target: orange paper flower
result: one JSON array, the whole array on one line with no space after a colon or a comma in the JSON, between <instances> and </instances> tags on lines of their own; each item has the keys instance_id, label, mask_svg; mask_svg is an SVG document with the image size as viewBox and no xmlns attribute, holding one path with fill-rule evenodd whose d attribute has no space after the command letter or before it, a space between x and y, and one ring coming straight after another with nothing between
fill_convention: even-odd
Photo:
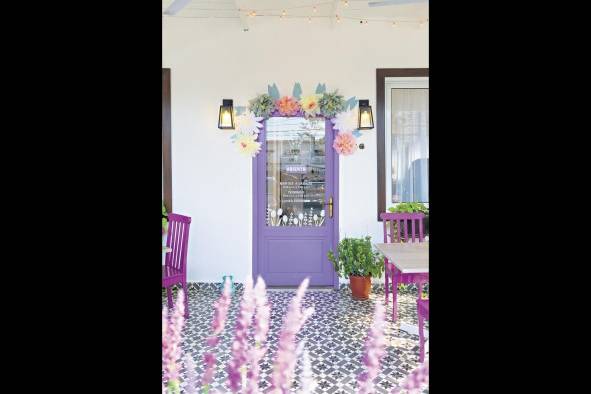
<instances>
[{"instance_id":1,"label":"orange paper flower","mask_svg":"<svg viewBox=\"0 0 591 394\"><path fill-rule=\"evenodd\" d=\"M290 97L285 96L280 99L276 101L275 105L280 115L287 116L293 116L298 113L300 109L300 105L297 101Z\"/></svg>"}]
</instances>

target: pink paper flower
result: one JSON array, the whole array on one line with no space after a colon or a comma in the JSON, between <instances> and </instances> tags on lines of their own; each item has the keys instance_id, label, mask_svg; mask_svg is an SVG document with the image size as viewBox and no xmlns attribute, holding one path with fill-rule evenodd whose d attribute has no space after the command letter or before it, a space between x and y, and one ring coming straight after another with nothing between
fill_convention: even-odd
<instances>
[{"instance_id":1,"label":"pink paper flower","mask_svg":"<svg viewBox=\"0 0 591 394\"><path fill-rule=\"evenodd\" d=\"M335 138L333 143L333 147L339 154L344 155L350 155L354 153L357 149L357 145L355 137L353 136L351 132L339 132Z\"/></svg>"},{"instance_id":2,"label":"pink paper flower","mask_svg":"<svg viewBox=\"0 0 591 394\"><path fill-rule=\"evenodd\" d=\"M314 312L313 307L301 311L301 303L310 280L307 278L303 280L298 289L295 296L290 303L287 313L284 319L279 339L277 352L273 370L271 392L280 392L284 393L289 392L294 371L297 359L296 344L296 336L306 321Z\"/></svg>"},{"instance_id":3,"label":"pink paper flower","mask_svg":"<svg viewBox=\"0 0 591 394\"><path fill-rule=\"evenodd\" d=\"M237 392L241 387L242 373L248 361L249 348L248 339L248 331L251 324L255 306L252 278L249 276L245 279L243 296L238 317L236 323L234 340L232 344L232 358L227 368L228 374L228 380L230 388L233 392Z\"/></svg>"},{"instance_id":4,"label":"pink paper flower","mask_svg":"<svg viewBox=\"0 0 591 394\"><path fill-rule=\"evenodd\" d=\"M285 116L294 116L300 111L301 107L298 101L288 96L285 96L276 101L275 106L280 115Z\"/></svg>"},{"instance_id":5,"label":"pink paper flower","mask_svg":"<svg viewBox=\"0 0 591 394\"><path fill-rule=\"evenodd\" d=\"M259 275L254 290L254 296L256 308L254 319L254 331L255 349L251 349L250 354L250 369L247 375L248 381L246 389L246 394L258 393L258 384L260 368L259 367L259 362L264 356L267 350L266 343L267 335L269 330L270 312L270 307L268 304L266 294L266 286L264 281Z\"/></svg>"},{"instance_id":6,"label":"pink paper flower","mask_svg":"<svg viewBox=\"0 0 591 394\"><path fill-rule=\"evenodd\" d=\"M224 288L220 297L214 304L214 315L212 323L212 334L206 339L206 344L211 347L215 347L219 342L219 338L218 336L224 329L231 300L230 289L231 284L229 280L226 280L224 284ZM205 369L201 384L207 391L209 385L213 379L216 361L215 355L211 352L204 352L204 359Z\"/></svg>"},{"instance_id":7,"label":"pink paper flower","mask_svg":"<svg viewBox=\"0 0 591 394\"><path fill-rule=\"evenodd\" d=\"M168 382L169 391L174 392L179 392L179 379L177 362L181 356L181 350L180 346L182 330L184 323L184 310L185 310L183 289L179 289L177 293L176 305L170 317L169 318L166 306L163 310L162 315L162 359L164 375L162 378Z\"/></svg>"},{"instance_id":8,"label":"pink paper flower","mask_svg":"<svg viewBox=\"0 0 591 394\"><path fill-rule=\"evenodd\" d=\"M378 301L375 306L374 319L367 338L363 362L367 370L358 377L358 393L363 394L372 393L375 391L373 381L378 375L380 366L380 362L385 353L386 342L384 334L385 324L385 307Z\"/></svg>"}]
</instances>

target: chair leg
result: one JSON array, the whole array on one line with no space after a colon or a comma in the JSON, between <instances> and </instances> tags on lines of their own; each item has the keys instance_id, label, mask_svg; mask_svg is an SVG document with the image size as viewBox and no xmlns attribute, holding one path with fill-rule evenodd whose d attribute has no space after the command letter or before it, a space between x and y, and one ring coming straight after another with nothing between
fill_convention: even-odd
<instances>
[{"instance_id":1,"label":"chair leg","mask_svg":"<svg viewBox=\"0 0 591 394\"><path fill-rule=\"evenodd\" d=\"M385 289L384 287L385 295L385 301L386 305L388 304L389 300L389 283L388 266L386 262L385 265L384 273L385 279Z\"/></svg>"},{"instance_id":2,"label":"chair leg","mask_svg":"<svg viewBox=\"0 0 591 394\"><path fill-rule=\"evenodd\" d=\"M391 271L392 283L393 308L392 321L395 322L397 318L397 296L398 280L398 276L396 268L393 268L392 273Z\"/></svg>"},{"instance_id":3,"label":"chair leg","mask_svg":"<svg viewBox=\"0 0 591 394\"><path fill-rule=\"evenodd\" d=\"M187 318L189 317L189 313L188 294L188 289L186 281L183 281L182 286L184 292L185 310L184 316Z\"/></svg>"},{"instance_id":4,"label":"chair leg","mask_svg":"<svg viewBox=\"0 0 591 394\"><path fill-rule=\"evenodd\" d=\"M418 324L419 338L419 362L423 363L424 359L424 330L423 326L424 324L424 320L422 315L419 310L419 301L417 301Z\"/></svg>"},{"instance_id":5,"label":"chair leg","mask_svg":"<svg viewBox=\"0 0 591 394\"><path fill-rule=\"evenodd\" d=\"M172 291L171 287L167 287L166 289L168 302L168 308L171 309L173 308L173 304Z\"/></svg>"}]
</instances>

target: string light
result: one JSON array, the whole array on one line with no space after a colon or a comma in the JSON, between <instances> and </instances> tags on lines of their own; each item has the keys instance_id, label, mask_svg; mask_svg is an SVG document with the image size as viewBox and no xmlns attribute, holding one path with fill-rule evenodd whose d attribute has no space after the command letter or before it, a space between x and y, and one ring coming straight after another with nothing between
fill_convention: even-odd
<instances>
[{"instance_id":1,"label":"string light","mask_svg":"<svg viewBox=\"0 0 591 394\"><path fill-rule=\"evenodd\" d=\"M349 6L348 0L344 0L344 6L347 7Z\"/></svg>"},{"instance_id":2,"label":"string light","mask_svg":"<svg viewBox=\"0 0 591 394\"><path fill-rule=\"evenodd\" d=\"M315 5L313 8L313 12L316 13L317 11L317 9Z\"/></svg>"},{"instance_id":3,"label":"string light","mask_svg":"<svg viewBox=\"0 0 591 394\"><path fill-rule=\"evenodd\" d=\"M281 16L284 17L286 16L286 12L287 11L283 10Z\"/></svg>"},{"instance_id":4,"label":"string light","mask_svg":"<svg viewBox=\"0 0 591 394\"><path fill-rule=\"evenodd\" d=\"M312 19L310 16L308 19L308 23L312 23Z\"/></svg>"},{"instance_id":5,"label":"string light","mask_svg":"<svg viewBox=\"0 0 591 394\"><path fill-rule=\"evenodd\" d=\"M393 27L396 27L397 25L396 21L393 21L392 24Z\"/></svg>"},{"instance_id":6,"label":"string light","mask_svg":"<svg viewBox=\"0 0 591 394\"><path fill-rule=\"evenodd\" d=\"M336 22L339 23L340 23L341 19L338 14L337 16L336 14Z\"/></svg>"}]
</instances>

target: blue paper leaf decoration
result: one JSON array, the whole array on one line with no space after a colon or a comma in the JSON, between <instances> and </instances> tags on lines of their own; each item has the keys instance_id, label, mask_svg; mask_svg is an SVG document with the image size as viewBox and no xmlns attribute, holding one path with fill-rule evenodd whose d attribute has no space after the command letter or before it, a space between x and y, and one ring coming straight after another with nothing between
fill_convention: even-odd
<instances>
[{"instance_id":1,"label":"blue paper leaf decoration","mask_svg":"<svg viewBox=\"0 0 591 394\"><path fill-rule=\"evenodd\" d=\"M320 84L320 82L317 86L315 93L318 94L322 94L326 92L326 85L324 84Z\"/></svg>"},{"instance_id":2,"label":"blue paper leaf decoration","mask_svg":"<svg viewBox=\"0 0 591 394\"><path fill-rule=\"evenodd\" d=\"M345 106L345 107L347 110L351 110L353 108L357 105L358 100L356 100L355 96L353 96L346 101Z\"/></svg>"},{"instance_id":3,"label":"blue paper leaf decoration","mask_svg":"<svg viewBox=\"0 0 591 394\"><path fill-rule=\"evenodd\" d=\"M362 133L358 130L354 130L352 133L353 136L357 138L361 137Z\"/></svg>"},{"instance_id":4,"label":"blue paper leaf decoration","mask_svg":"<svg viewBox=\"0 0 591 394\"><path fill-rule=\"evenodd\" d=\"M235 108L235 112L237 116L239 116L243 114L246 110L246 106L237 106L233 108Z\"/></svg>"},{"instance_id":5,"label":"blue paper leaf decoration","mask_svg":"<svg viewBox=\"0 0 591 394\"><path fill-rule=\"evenodd\" d=\"M279 100L280 98L279 90L278 89L275 83L272 84L274 85L268 85L268 94L275 100Z\"/></svg>"},{"instance_id":6,"label":"blue paper leaf decoration","mask_svg":"<svg viewBox=\"0 0 591 394\"><path fill-rule=\"evenodd\" d=\"M301 86L299 82L298 82L296 83L295 83L292 96L298 100L302 99L301 98L302 90Z\"/></svg>"},{"instance_id":7,"label":"blue paper leaf decoration","mask_svg":"<svg viewBox=\"0 0 591 394\"><path fill-rule=\"evenodd\" d=\"M238 137L239 134L237 133L235 134L233 134L230 138L232 143L234 143Z\"/></svg>"}]
</instances>

